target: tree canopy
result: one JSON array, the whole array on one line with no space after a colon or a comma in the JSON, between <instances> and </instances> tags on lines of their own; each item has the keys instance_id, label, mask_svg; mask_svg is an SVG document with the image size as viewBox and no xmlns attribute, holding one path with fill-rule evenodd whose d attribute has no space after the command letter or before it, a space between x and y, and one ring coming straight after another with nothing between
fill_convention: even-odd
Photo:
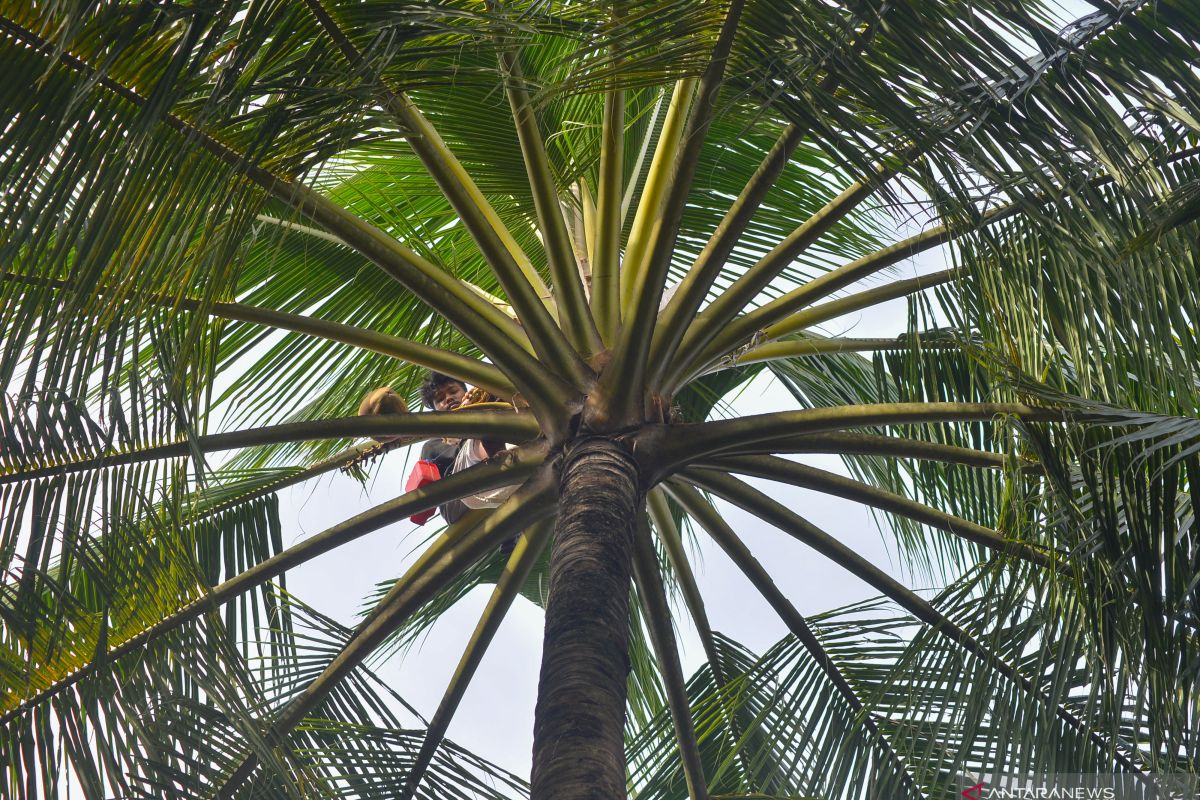
<instances>
[{"instance_id":1,"label":"tree canopy","mask_svg":"<svg viewBox=\"0 0 1200 800\"><path fill-rule=\"evenodd\" d=\"M554 615L566 534L591 536L570 478L590 446L614 447L631 505L619 592L617 677L626 790L642 798L958 796L964 775L1003 772L1199 776L1200 410L1200 7L1189 0L1091 0L1081 9L1040 0L615 0L611 2L255 0L222 3L9 1L0 6L0 559L0 753L6 797L163 797L525 797L530 785L444 739L449 722L500 621L520 595ZM380 453L371 439L500 439L514 448L284 548L277 492ZM351 629L286 592L287 570L440 503L509 485L513 496L447 527ZM477 585L494 591L436 713L422 729L404 727L405 700L371 671L372 658L394 657ZM721 514L717 500L743 509L874 588L879 599L805 617ZM715 543L744 573L791 633L763 654L710 627L695 573L697 542ZM745 477L811 489L875 508L902 558L934 591L908 587ZM429 369L456 377L498 400L450 411L355 417L360 398L382 384L412 398ZM825 323L904 298L910 330L895 339L831 336ZM774 380L794 410L743 416L727 399L754 378ZM672 631L686 617L699 633L707 664L685 676ZM943 253L947 269L905 276L922 253ZM805 463L811 453L841 455L846 475Z\"/></svg>"}]
</instances>

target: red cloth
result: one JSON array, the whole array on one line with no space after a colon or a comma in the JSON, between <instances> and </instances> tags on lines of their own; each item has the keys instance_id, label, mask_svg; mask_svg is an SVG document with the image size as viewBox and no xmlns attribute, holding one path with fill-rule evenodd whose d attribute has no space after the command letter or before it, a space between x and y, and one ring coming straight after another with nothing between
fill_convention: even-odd
<instances>
[{"instance_id":1,"label":"red cloth","mask_svg":"<svg viewBox=\"0 0 1200 800\"><path fill-rule=\"evenodd\" d=\"M417 461L405 484L405 491L410 492L416 489L439 480L441 476L437 466L432 460L423 460ZM431 508L410 516L410 521L418 525L422 525L434 515L436 508Z\"/></svg>"}]
</instances>

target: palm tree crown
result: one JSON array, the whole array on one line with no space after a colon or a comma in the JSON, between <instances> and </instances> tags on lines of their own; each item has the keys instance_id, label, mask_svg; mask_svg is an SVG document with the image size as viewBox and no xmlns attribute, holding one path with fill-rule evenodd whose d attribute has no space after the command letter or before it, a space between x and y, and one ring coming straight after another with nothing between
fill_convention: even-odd
<instances>
[{"instance_id":1,"label":"palm tree crown","mask_svg":"<svg viewBox=\"0 0 1200 800\"><path fill-rule=\"evenodd\" d=\"M588 2L249 0L218 4L7 2L0 11L0 332L0 509L0 677L5 797L53 797L76 787L85 797L957 797L966 774L1108 773L1141 785L1200 777L1198 595L1200 584L1200 272L1197 259L1200 10L1191 0L1094 0L1072 18L1045 0L623 0ZM545 608L545 634L529 783L444 740L447 727L499 624L519 594ZM402 445L433 438L496 440L513 447L284 548L277 492ZM448 525L352 629L286 593L286 572L350 541L443 503L507 486L511 496ZM403 727L404 701L369 669L370 657L398 653L473 586L493 592L435 714L420 730ZM878 600L805 617L722 515L717 500L744 510L875 589ZM784 622L790 634L762 655L711 629L694 573L693 539L717 544ZM744 478L816 490L882 511L904 561L937 587L919 593ZM383 384L411 397L431 369L495 396L455 410L355 416L362 395ZM895 300L908 301L909 332L888 340L825 335L821 324ZM776 382L793 410L740 416L724 400L758 375ZM698 633L707 663L689 679L673 631L685 615ZM951 267L905 279L892 268L936 250ZM812 453L840 455L848 475L808 465Z\"/></svg>"}]
</instances>

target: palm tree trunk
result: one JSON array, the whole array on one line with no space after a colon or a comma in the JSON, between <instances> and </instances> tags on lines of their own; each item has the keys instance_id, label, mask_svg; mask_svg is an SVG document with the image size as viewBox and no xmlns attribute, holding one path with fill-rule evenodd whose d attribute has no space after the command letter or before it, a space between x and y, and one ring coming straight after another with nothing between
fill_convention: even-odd
<instances>
[{"instance_id":1,"label":"palm tree trunk","mask_svg":"<svg viewBox=\"0 0 1200 800\"><path fill-rule=\"evenodd\" d=\"M624 800L627 796L623 732L627 691L629 607L632 537L642 498L637 467L629 452L615 440L598 438L583 441L571 448L562 471L559 510L552 553L539 691L535 711L531 800Z\"/></svg>"}]
</instances>

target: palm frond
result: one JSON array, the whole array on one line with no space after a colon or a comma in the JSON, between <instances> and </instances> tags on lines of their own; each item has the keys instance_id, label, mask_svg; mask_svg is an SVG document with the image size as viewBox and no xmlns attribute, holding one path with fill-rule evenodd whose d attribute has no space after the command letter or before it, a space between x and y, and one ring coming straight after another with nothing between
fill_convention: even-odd
<instances>
[{"instance_id":1,"label":"palm frond","mask_svg":"<svg viewBox=\"0 0 1200 800\"><path fill-rule=\"evenodd\" d=\"M4 796L357 798L408 796L526 798L525 783L443 740L447 721L501 618L518 593L554 614L587 593L569 585L546 596L548 522L558 511L561 455L591 437L621 440L636 548L636 582L602 593L624 617L613 630L610 713L602 723L617 763L622 723L630 766L603 779L640 797L943 797L982 771L1067 772L1198 775L1200 344L1196 340L1200 13L1189 0L1096 0L1079 20L1043 0L620 2L311 0L301 3L11 5L0 12L0 246L0 440L0 702ZM352 630L286 595L284 574L318 555L449 498L521 482L500 509L475 512L438 535ZM277 490L427 436L480 437L521 447L372 508L284 550ZM887 595L822 615L804 615L692 483L747 509ZM469 590L497 586L436 717L428 724L365 667L400 656ZM705 526L792 632L760 658L712 630L686 534ZM942 589L920 592L729 473L783 480L877 508L908 570ZM512 401L509 408L351 418L358 396L384 383L413 400L424 369L446 371ZM891 340L827 338L821 324L909 297L909 331ZM695 623L707 663L686 681L673 637L684 607ZM735 394L752 380L774 381L786 411L739 416ZM885 271L942 246L951 268L896 280ZM779 457L837 453L850 478ZM536 730L562 671L546 661ZM348 445L365 435L404 437L373 450ZM531 525L509 561L501 551Z\"/></svg>"}]
</instances>

